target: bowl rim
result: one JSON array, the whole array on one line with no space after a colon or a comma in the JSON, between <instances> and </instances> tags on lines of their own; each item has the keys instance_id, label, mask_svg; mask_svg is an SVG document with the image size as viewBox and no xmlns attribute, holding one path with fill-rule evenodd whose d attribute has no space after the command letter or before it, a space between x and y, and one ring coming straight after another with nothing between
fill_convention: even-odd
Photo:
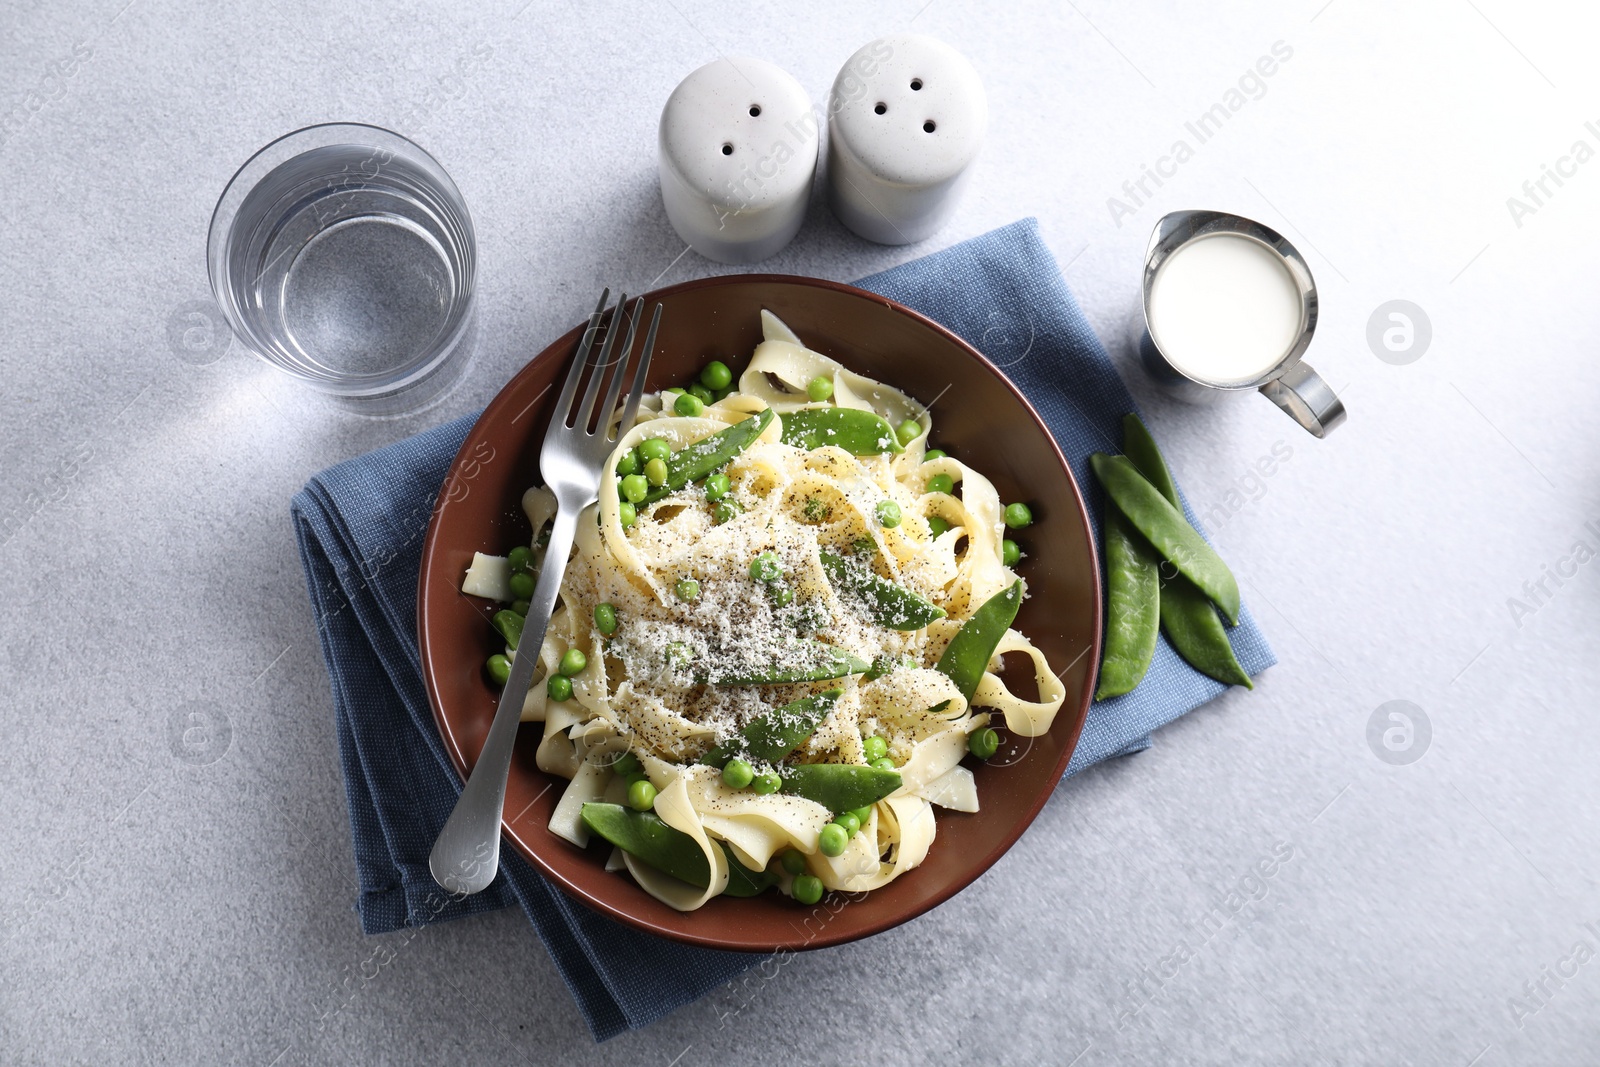
<instances>
[{"instance_id":1,"label":"bowl rim","mask_svg":"<svg viewBox=\"0 0 1600 1067\"><path fill-rule=\"evenodd\" d=\"M856 930L836 931L837 924L830 924L819 934L756 944L662 926L577 886L552 865L501 816L502 847L506 841L543 876L580 904L646 933L703 948L756 953L811 950L861 940L909 922L953 898L989 870L1030 827L1059 784L1076 749L1093 703L1094 679L1092 672L1077 703L1077 713L1046 788L1041 788L1012 826L971 869L971 875L957 878L908 908ZM1001 383L1042 434L1073 492L1092 567L1093 637L1084 654L1098 664L1104 638L1104 591L1099 552L1084 493L1049 427L1019 387L972 344L933 319L893 299L847 283L796 275L740 273L690 280L643 294L645 304L694 290L749 283L786 284L834 291L880 304L945 337ZM430 627L426 609L430 584L438 568L434 558L445 549L439 537L443 512L436 499L425 537L418 580L417 637L423 680L435 726L458 778L464 785L468 760L444 715L432 656L427 655ZM502 407L510 407L513 384L543 356L574 346L585 324L581 322L546 345L509 378L477 418L451 462L451 472L478 442L478 429Z\"/></svg>"}]
</instances>

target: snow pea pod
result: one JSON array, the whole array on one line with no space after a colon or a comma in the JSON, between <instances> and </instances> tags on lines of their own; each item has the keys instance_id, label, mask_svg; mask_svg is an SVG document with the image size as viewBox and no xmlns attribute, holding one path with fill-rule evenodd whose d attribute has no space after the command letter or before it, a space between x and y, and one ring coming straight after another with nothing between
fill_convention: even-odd
<instances>
[{"instance_id":1,"label":"snow pea pod","mask_svg":"<svg viewBox=\"0 0 1600 1067\"><path fill-rule=\"evenodd\" d=\"M833 552L822 550L818 556L832 584L861 601L874 622L889 629L911 631L924 628L931 622L945 616L946 612L925 598L882 577L863 565L851 562Z\"/></svg>"},{"instance_id":2,"label":"snow pea pod","mask_svg":"<svg viewBox=\"0 0 1600 1067\"><path fill-rule=\"evenodd\" d=\"M832 680L869 671L872 665L840 648L809 639L796 639L782 659L756 670L712 669L696 680L700 683L718 686L756 686ZM798 648L800 655L793 654Z\"/></svg>"},{"instance_id":3,"label":"snow pea pod","mask_svg":"<svg viewBox=\"0 0 1600 1067\"><path fill-rule=\"evenodd\" d=\"M492 624L504 639L508 647L515 650L519 644L525 622L524 616L509 610L500 610L495 613L491 620Z\"/></svg>"},{"instance_id":4,"label":"snow pea pod","mask_svg":"<svg viewBox=\"0 0 1600 1067\"><path fill-rule=\"evenodd\" d=\"M1022 583L1018 581L990 598L964 623L936 664L935 668L955 682L964 698L970 702L996 648L1016 616L1022 600Z\"/></svg>"},{"instance_id":5,"label":"snow pea pod","mask_svg":"<svg viewBox=\"0 0 1600 1067\"><path fill-rule=\"evenodd\" d=\"M1172 645L1191 666L1218 681L1253 689L1249 675L1238 662L1213 603L1189 579L1178 573L1162 580L1160 599L1160 624ZM1136 415L1130 414L1124 417L1124 452L1143 475L1176 509L1181 507L1174 481L1159 449L1150 433Z\"/></svg>"},{"instance_id":6,"label":"snow pea pod","mask_svg":"<svg viewBox=\"0 0 1600 1067\"><path fill-rule=\"evenodd\" d=\"M581 808L581 819L591 831L648 865L691 885L706 887L710 880L710 867L705 855L692 837L668 825L653 812L640 812L618 804L587 802Z\"/></svg>"},{"instance_id":7,"label":"snow pea pod","mask_svg":"<svg viewBox=\"0 0 1600 1067\"><path fill-rule=\"evenodd\" d=\"M1235 656L1222 621L1210 599L1187 578L1178 575L1163 584L1160 601L1160 618L1162 630L1185 661L1204 674L1221 682L1253 689L1252 681Z\"/></svg>"},{"instance_id":8,"label":"snow pea pod","mask_svg":"<svg viewBox=\"0 0 1600 1067\"><path fill-rule=\"evenodd\" d=\"M1136 414L1130 413L1123 418L1123 452L1143 476L1176 508L1181 509L1175 483L1160 451L1151 434Z\"/></svg>"},{"instance_id":9,"label":"snow pea pod","mask_svg":"<svg viewBox=\"0 0 1600 1067\"><path fill-rule=\"evenodd\" d=\"M710 475L733 460L763 433L775 416L771 409L765 409L752 416L673 452L665 460L667 475L663 484L650 490L638 504L650 503Z\"/></svg>"},{"instance_id":10,"label":"snow pea pod","mask_svg":"<svg viewBox=\"0 0 1600 1067\"><path fill-rule=\"evenodd\" d=\"M590 802L583 805L580 817L592 832L646 864L689 884L702 888L709 884L710 870L704 854L693 838L669 826L652 811L641 812L616 804ZM738 897L755 896L777 882L776 872L750 870L738 862L726 845L721 844L729 862L729 880L723 895Z\"/></svg>"},{"instance_id":11,"label":"snow pea pod","mask_svg":"<svg viewBox=\"0 0 1600 1067\"><path fill-rule=\"evenodd\" d=\"M835 689L794 701L756 717L741 730L742 741L731 741L713 748L699 762L721 769L735 754L747 753L752 759L776 763L808 739L831 710L843 691Z\"/></svg>"},{"instance_id":12,"label":"snow pea pod","mask_svg":"<svg viewBox=\"0 0 1600 1067\"><path fill-rule=\"evenodd\" d=\"M874 412L859 409L831 406L798 409L783 416L781 440L786 444L805 449L812 449L827 445L838 446L856 456L903 452L903 448L893 427Z\"/></svg>"},{"instance_id":13,"label":"snow pea pod","mask_svg":"<svg viewBox=\"0 0 1600 1067\"><path fill-rule=\"evenodd\" d=\"M890 795L902 785L901 775L896 771L864 766L840 764L808 764L779 768L783 792L814 801L834 812L848 811L867 806Z\"/></svg>"},{"instance_id":14,"label":"snow pea pod","mask_svg":"<svg viewBox=\"0 0 1600 1067\"><path fill-rule=\"evenodd\" d=\"M1117 509L1108 507L1104 526L1107 597L1107 620L1099 684L1095 697L1096 701L1130 692L1142 681L1150 665L1159 634L1161 592L1158 556Z\"/></svg>"},{"instance_id":15,"label":"snow pea pod","mask_svg":"<svg viewBox=\"0 0 1600 1067\"><path fill-rule=\"evenodd\" d=\"M1231 624L1237 625L1240 605L1238 585L1229 568L1172 504L1143 476L1128 458L1097 453L1090 457L1092 469L1117 508L1176 570L1194 582L1223 612Z\"/></svg>"}]
</instances>

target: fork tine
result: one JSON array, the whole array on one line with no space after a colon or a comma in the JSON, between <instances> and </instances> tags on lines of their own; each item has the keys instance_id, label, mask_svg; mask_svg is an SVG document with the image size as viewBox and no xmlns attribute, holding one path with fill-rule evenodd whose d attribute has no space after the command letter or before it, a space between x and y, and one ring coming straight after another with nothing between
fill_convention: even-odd
<instances>
[{"instance_id":1,"label":"fork tine","mask_svg":"<svg viewBox=\"0 0 1600 1067\"><path fill-rule=\"evenodd\" d=\"M558 414L568 412L578 383L592 351L593 341L609 298L609 287L604 289L592 315L588 326L580 339L577 351L572 360L572 365L554 409Z\"/></svg>"},{"instance_id":2,"label":"fork tine","mask_svg":"<svg viewBox=\"0 0 1600 1067\"><path fill-rule=\"evenodd\" d=\"M628 296L623 292L617 305L612 311L604 342L599 354L592 362L593 372L578 408L573 414L573 425L586 433L601 382L613 362L613 354L626 309Z\"/></svg>"},{"instance_id":3,"label":"fork tine","mask_svg":"<svg viewBox=\"0 0 1600 1067\"><path fill-rule=\"evenodd\" d=\"M647 332L643 351L637 366L626 406L619 427L619 435L627 430L635 420L640 404L645 382L651 363L663 306L658 302L654 309L651 323Z\"/></svg>"},{"instance_id":4,"label":"fork tine","mask_svg":"<svg viewBox=\"0 0 1600 1067\"><path fill-rule=\"evenodd\" d=\"M615 410L622 382L633 348L642 311L643 302L642 297L636 299L629 319L626 338L616 358L616 366L599 408L601 414L596 432L607 440L613 440L609 435L611 417Z\"/></svg>"}]
</instances>

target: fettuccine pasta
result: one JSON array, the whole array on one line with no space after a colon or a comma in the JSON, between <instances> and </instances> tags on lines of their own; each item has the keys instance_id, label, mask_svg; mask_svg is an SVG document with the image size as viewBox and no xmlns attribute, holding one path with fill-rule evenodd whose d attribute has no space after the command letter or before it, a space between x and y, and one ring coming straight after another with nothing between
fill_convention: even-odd
<instances>
[{"instance_id":1,"label":"fettuccine pasta","mask_svg":"<svg viewBox=\"0 0 1600 1067\"><path fill-rule=\"evenodd\" d=\"M776 318L763 311L763 340L739 380L685 399L681 389L645 398L635 425L623 427L598 499L586 512L543 645L520 651L540 658L521 718L542 728L537 766L570 780L549 829L581 848L597 834L617 846L607 868L624 868L648 893L675 909L693 910L721 893L745 895L773 886L809 904L823 892L878 889L922 863L936 839L935 807L976 812L978 795L964 757L980 751L995 713L1010 733L1031 738L1047 732L1066 694L1042 653L1009 624L1026 590L1003 553L1004 508L992 482L954 456L926 454L932 418L920 402L810 349ZM506 558L479 555L465 579L464 591L512 603L541 563L541 533L556 511L550 492L532 487L522 500L535 540ZM1037 700L1016 696L1000 667L1007 652L1030 660Z\"/></svg>"}]
</instances>

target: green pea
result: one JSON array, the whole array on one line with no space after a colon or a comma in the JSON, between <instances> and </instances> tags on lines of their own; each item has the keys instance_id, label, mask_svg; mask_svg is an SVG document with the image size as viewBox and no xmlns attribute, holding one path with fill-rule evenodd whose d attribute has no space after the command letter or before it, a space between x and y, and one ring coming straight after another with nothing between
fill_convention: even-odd
<instances>
[{"instance_id":1,"label":"green pea","mask_svg":"<svg viewBox=\"0 0 1600 1067\"><path fill-rule=\"evenodd\" d=\"M740 514L741 510L737 502L729 498L717 502L713 509L712 515L715 523L721 525L731 521Z\"/></svg>"},{"instance_id":2,"label":"green pea","mask_svg":"<svg viewBox=\"0 0 1600 1067\"><path fill-rule=\"evenodd\" d=\"M934 460L945 458L947 454L945 451L938 449L928 449L924 455L924 462L930 462Z\"/></svg>"},{"instance_id":3,"label":"green pea","mask_svg":"<svg viewBox=\"0 0 1600 1067\"><path fill-rule=\"evenodd\" d=\"M732 384L732 372L726 364L718 360L713 360L702 369L699 375L699 380L703 385L712 390L721 390L726 389Z\"/></svg>"},{"instance_id":4,"label":"green pea","mask_svg":"<svg viewBox=\"0 0 1600 1067\"><path fill-rule=\"evenodd\" d=\"M1013 529L1021 529L1031 524L1034 519L1031 510L1026 503L1016 502L1006 506L1004 513L1004 520L1007 526Z\"/></svg>"},{"instance_id":5,"label":"green pea","mask_svg":"<svg viewBox=\"0 0 1600 1067\"><path fill-rule=\"evenodd\" d=\"M872 804L856 809L852 810L849 814L853 815L860 826L865 826L870 818L873 808Z\"/></svg>"},{"instance_id":6,"label":"green pea","mask_svg":"<svg viewBox=\"0 0 1600 1067\"><path fill-rule=\"evenodd\" d=\"M647 438L636 447L642 461L647 462L652 459L660 459L664 461L670 456L672 451L670 443L662 438Z\"/></svg>"},{"instance_id":7,"label":"green pea","mask_svg":"<svg viewBox=\"0 0 1600 1067\"><path fill-rule=\"evenodd\" d=\"M701 415L706 404L698 397L688 393L677 398L673 406L677 415L684 417L697 417Z\"/></svg>"},{"instance_id":8,"label":"green pea","mask_svg":"<svg viewBox=\"0 0 1600 1067\"><path fill-rule=\"evenodd\" d=\"M688 393L701 401L702 405L708 405L716 401L712 392L703 385L697 383L689 387Z\"/></svg>"},{"instance_id":9,"label":"green pea","mask_svg":"<svg viewBox=\"0 0 1600 1067\"><path fill-rule=\"evenodd\" d=\"M819 376L810 380L807 385L807 395L811 401L820 403L831 398L834 388L832 380L826 376Z\"/></svg>"},{"instance_id":10,"label":"green pea","mask_svg":"<svg viewBox=\"0 0 1600 1067\"><path fill-rule=\"evenodd\" d=\"M834 824L842 826L851 837L859 831L861 824L859 818L852 812L846 812L838 815L833 819Z\"/></svg>"},{"instance_id":11,"label":"green pea","mask_svg":"<svg viewBox=\"0 0 1600 1067\"><path fill-rule=\"evenodd\" d=\"M790 849L783 854L780 859L781 868L787 873L796 876L804 874L807 869L805 855L797 850Z\"/></svg>"},{"instance_id":12,"label":"green pea","mask_svg":"<svg viewBox=\"0 0 1600 1067\"><path fill-rule=\"evenodd\" d=\"M615 469L618 476L625 476L637 473L640 467L640 460L635 450L630 449L618 459Z\"/></svg>"},{"instance_id":13,"label":"green pea","mask_svg":"<svg viewBox=\"0 0 1600 1067\"><path fill-rule=\"evenodd\" d=\"M1016 541L1005 538L1002 542L1002 562L1006 567L1015 567L1020 561L1022 554L1020 547Z\"/></svg>"},{"instance_id":14,"label":"green pea","mask_svg":"<svg viewBox=\"0 0 1600 1067\"><path fill-rule=\"evenodd\" d=\"M869 765L875 769L892 771L897 769L893 760L887 756L872 760Z\"/></svg>"},{"instance_id":15,"label":"green pea","mask_svg":"<svg viewBox=\"0 0 1600 1067\"><path fill-rule=\"evenodd\" d=\"M520 599L512 602L510 610L525 618L528 612L531 608L531 601L528 599Z\"/></svg>"},{"instance_id":16,"label":"green pea","mask_svg":"<svg viewBox=\"0 0 1600 1067\"><path fill-rule=\"evenodd\" d=\"M573 689L570 679L560 674L550 675L547 681L547 695L551 700L563 702L571 698Z\"/></svg>"},{"instance_id":17,"label":"green pea","mask_svg":"<svg viewBox=\"0 0 1600 1067\"><path fill-rule=\"evenodd\" d=\"M835 822L831 822L822 828L819 834L818 843L818 849L825 857L837 857L844 852L848 844L849 834L844 827Z\"/></svg>"},{"instance_id":18,"label":"green pea","mask_svg":"<svg viewBox=\"0 0 1600 1067\"><path fill-rule=\"evenodd\" d=\"M753 769L749 763L742 759L734 758L724 765L721 776L724 784L733 789L742 789L750 785L754 778Z\"/></svg>"},{"instance_id":19,"label":"green pea","mask_svg":"<svg viewBox=\"0 0 1600 1067\"><path fill-rule=\"evenodd\" d=\"M516 572L511 575L508 581L508 587L513 595L513 599L523 600L532 598L536 583L533 576L526 572Z\"/></svg>"},{"instance_id":20,"label":"green pea","mask_svg":"<svg viewBox=\"0 0 1600 1067\"><path fill-rule=\"evenodd\" d=\"M706 478L704 488L708 501L715 503L727 495L731 490L731 481L727 474L718 472Z\"/></svg>"},{"instance_id":21,"label":"green pea","mask_svg":"<svg viewBox=\"0 0 1600 1067\"><path fill-rule=\"evenodd\" d=\"M752 561L749 568L750 577L754 580L764 583L771 583L781 578L783 573L781 564L775 552L768 550L757 555Z\"/></svg>"},{"instance_id":22,"label":"green pea","mask_svg":"<svg viewBox=\"0 0 1600 1067\"><path fill-rule=\"evenodd\" d=\"M937 516L932 516L927 519L931 535L936 538L947 532L950 528L950 523L941 517Z\"/></svg>"},{"instance_id":23,"label":"green pea","mask_svg":"<svg viewBox=\"0 0 1600 1067\"><path fill-rule=\"evenodd\" d=\"M664 655L667 665L675 669L686 669L693 663L693 649L683 641L673 641L668 644L664 650Z\"/></svg>"},{"instance_id":24,"label":"green pea","mask_svg":"<svg viewBox=\"0 0 1600 1067\"><path fill-rule=\"evenodd\" d=\"M665 461L658 458L652 458L645 463L644 470L644 476L650 486L660 486L666 483L668 476L668 469Z\"/></svg>"},{"instance_id":25,"label":"green pea","mask_svg":"<svg viewBox=\"0 0 1600 1067\"><path fill-rule=\"evenodd\" d=\"M769 594L775 606L782 608L791 605L795 598L794 590L786 583L779 582L769 585Z\"/></svg>"},{"instance_id":26,"label":"green pea","mask_svg":"<svg viewBox=\"0 0 1600 1067\"><path fill-rule=\"evenodd\" d=\"M614 605L607 603L596 604L594 611L595 624L602 634L609 635L614 634L618 627L618 619Z\"/></svg>"},{"instance_id":27,"label":"green pea","mask_svg":"<svg viewBox=\"0 0 1600 1067\"><path fill-rule=\"evenodd\" d=\"M645 476L641 474L631 474L622 478L620 484L620 491L625 501L632 505L637 505L648 495L650 484Z\"/></svg>"},{"instance_id":28,"label":"green pea","mask_svg":"<svg viewBox=\"0 0 1600 1067\"><path fill-rule=\"evenodd\" d=\"M922 428L918 420L907 418L896 429L896 434L900 443L904 445L908 444L922 433Z\"/></svg>"},{"instance_id":29,"label":"green pea","mask_svg":"<svg viewBox=\"0 0 1600 1067\"><path fill-rule=\"evenodd\" d=\"M510 550L508 557L510 568L513 572L523 572L529 570L532 565L532 550L526 546L518 545Z\"/></svg>"},{"instance_id":30,"label":"green pea","mask_svg":"<svg viewBox=\"0 0 1600 1067\"><path fill-rule=\"evenodd\" d=\"M628 778L642 772L642 766L636 756L630 752L624 752L615 759L612 764L612 770L621 777Z\"/></svg>"},{"instance_id":31,"label":"green pea","mask_svg":"<svg viewBox=\"0 0 1600 1067\"><path fill-rule=\"evenodd\" d=\"M980 759L986 760L994 756L998 750L999 744L999 736L996 730L990 727L983 727L969 735L968 744L969 753Z\"/></svg>"},{"instance_id":32,"label":"green pea","mask_svg":"<svg viewBox=\"0 0 1600 1067\"><path fill-rule=\"evenodd\" d=\"M769 771L756 775L752 782L751 788L757 795L770 795L778 792L782 784L782 779L777 773Z\"/></svg>"},{"instance_id":33,"label":"green pea","mask_svg":"<svg viewBox=\"0 0 1600 1067\"><path fill-rule=\"evenodd\" d=\"M897 527L901 521L901 509L893 500L882 500L875 506L875 515L881 527L890 528Z\"/></svg>"},{"instance_id":34,"label":"green pea","mask_svg":"<svg viewBox=\"0 0 1600 1067\"><path fill-rule=\"evenodd\" d=\"M814 905L821 900L824 890L823 884L819 878L808 874L803 874L795 877L791 890L794 899L799 903L805 905Z\"/></svg>"},{"instance_id":35,"label":"green pea","mask_svg":"<svg viewBox=\"0 0 1600 1067\"><path fill-rule=\"evenodd\" d=\"M558 667L559 673L570 678L582 672L587 667L587 656L579 649L574 647L566 650L561 657Z\"/></svg>"},{"instance_id":36,"label":"green pea","mask_svg":"<svg viewBox=\"0 0 1600 1067\"><path fill-rule=\"evenodd\" d=\"M941 473L933 476L926 482L926 493L943 493L948 494L953 492L954 480L950 475Z\"/></svg>"},{"instance_id":37,"label":"green pea","mask_svg":"<svg viewBox=\"0 0 1600 1067\"><path fill-rule=\"evenodd\" d=\"M699 582L692 578L685 578L677 581L674 588L675 593L679 600L689 602L698 599L700 592Z\"/></svg>"},{"instance_id":38,"label":"green pea","mask_svg":"<svg viewBox=\"0 0 1600 1067\"><path fill-rule=\"evenodd\" d=\"M874 735L864 739L863 746L865 757L869 764L886 756L888 752L887 740L880 736Z\"/></svg>"},{"instance_id":39,"label":"green pea","mask_svg":"<svg viewBox=\"0 0 1600 1067\"><path fill-rule=\"evenodd\" d=\"M510 669L510 662L507 657L502 654L490 655L485 665L487 673L494 684L499 687L504 687L509 677Z\"/></svg>"},{"instance_id":40,"label":"green pea","mask_svg":"<svg viewBox=\"0 0 1600 1067\"><path fill-rule=\"evenodd\" d=\"M637 510L634 503L624 500L619 502L619 522L624 530L630 527L637 521Z\"/></svg>"},{"instance_id":41,"label":"green pea","mask_svg":"<svg viewBox=\"0 0 1600 1067\"><path fill-rule=\"evenodd\" d=\"M652 809L658 794L655 786L646 779L639 779L630 784L627 791L627 801L629 806L637 811L647 811Z\"/></svg>"}]
</instances>

